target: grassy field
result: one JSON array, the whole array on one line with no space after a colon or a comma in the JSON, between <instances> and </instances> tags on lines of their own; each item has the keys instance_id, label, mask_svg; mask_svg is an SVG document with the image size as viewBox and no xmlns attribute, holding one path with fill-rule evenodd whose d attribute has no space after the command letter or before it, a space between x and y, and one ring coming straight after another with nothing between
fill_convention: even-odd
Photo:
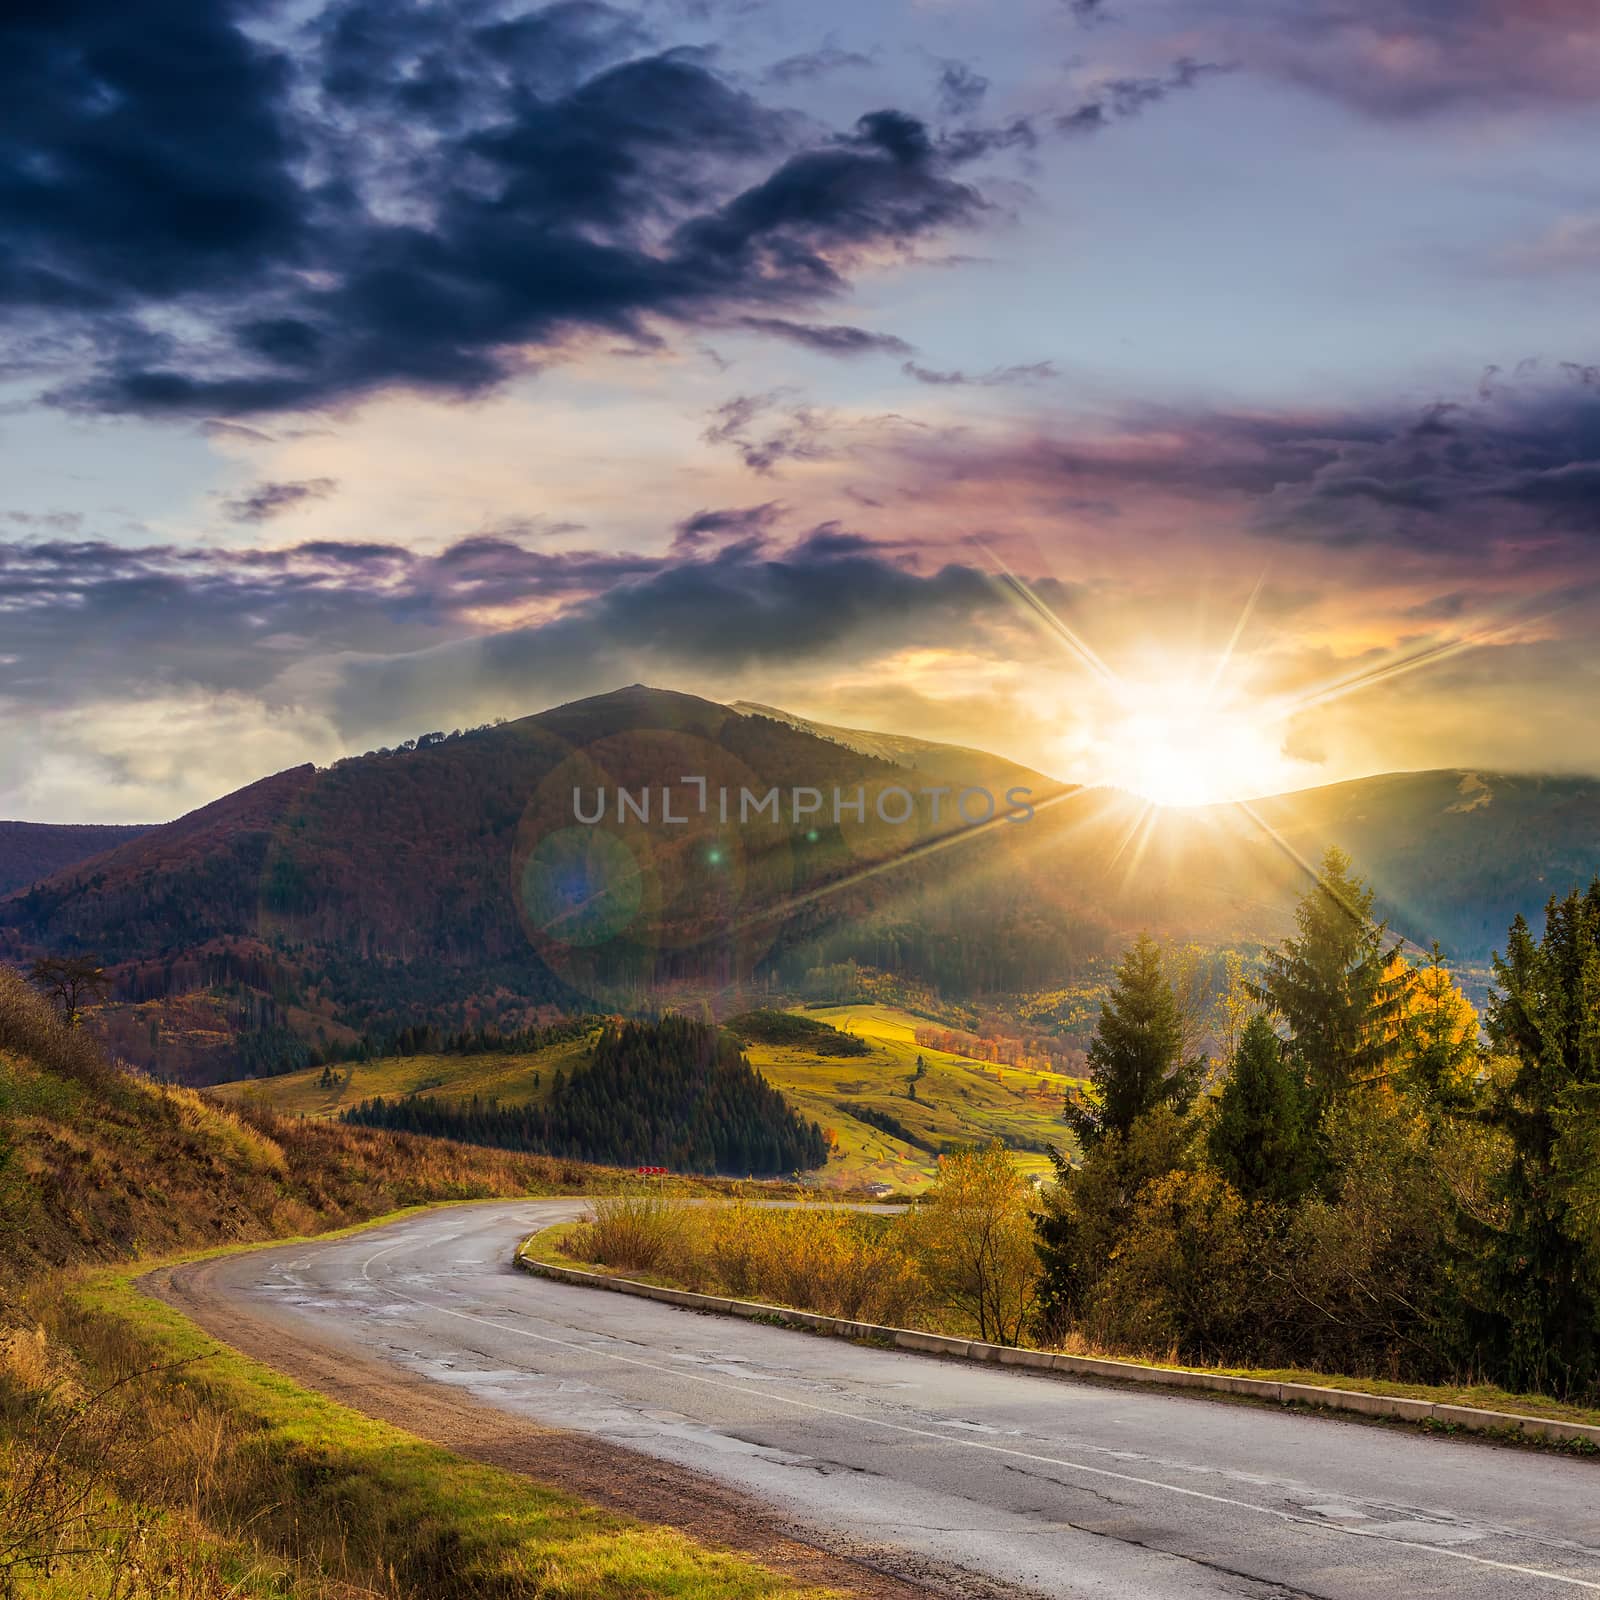
<instances>
[{"instance_id":1,"label":"grassy field","mask_svg":"<svg viewBox=\"0 0 1600 1600\"><path fill-rule=\"evenodd\" d=\"M746 1047L750 1061L809 1119L834 1132L835 1153L818 1177L828 1188L853 1189L876 1183L907 1194L924 1189L935 1174L935 1154L946 1145L998 1139L1017 1152L1023 1170L1045 1174L1050 1168L1042 1147L1065 1142L1061 1111L1066 1090L1075 1080L1056 1074L1026 1072L919 1046L915 1043L916 1016L886 1005L856 1004L806 1010L806 1015L854 1035L870 1046L867 1055L834 1058L791 1046L755 1044ZM587 1044L572 1040L524 1055L421 1056L354 1063L333 1069L334 1085L322 1087L322 1068L225 1084L212 1091L224 1097L264 1104L281 1113L325 1119L364 1099L412 1094L461 1099L476 1095L515 1104L546 1097L557 1069L569 1075L586 1060ZM873 1113L905 1129L909 1140L874 1123ZM925 1068L911 1095L919 1055Z\"/></svg>"},{"instance_id":2,"label":"grassy field","mask_svg":"<svg viewBox=\"0 0 1600 1600\"><path fill-rule=\"evenodd\" d=\"M548 1095L555 1071L570 1073L587 1060L588 1042L571 1039L536 1052L521 1054L421 1055L342 1064L331 1068L332 1087L322 1087L323 1068L310 1068L271 1078L245 1079L219 1085L209 1092L231 1099L262 1104L282 1114L331 1118L347 1107L372 1098L401 1098L413 1093L459 1100L476 1095L509 1103L535 1102Z\"/></svg>"},{"instance_id":3,"label":"grassy field","mask_svg":"<svg viewBox=\"0 0 1600 1600\"><path fill-rule=\"evenodd\" d=\"M1066 1142L1061 1110L1070 1079L999 1066L916 1045L914 1034L920 1020L909 1013L881 1005L859 1004L807 1010L806 1014L866 1041L871 1053L861 1057L829 1058L782 1046L752 1045L746 1051L752 1063L808 1117L835 1131L838 1153L825 1170L825 1182L842 1188L877 1182L912 1194L929 1183L935 1172L935 1153L945 1145L1000 1140L1018 1153L1019 1165L1029 1172L1047 1173L1050 1164L1041 1147ZM860 1114L863 1110L889 1115L913 1136L914 1144L882 1130ZM910 1094L919 1055L925 1070Z\"/></svg>"}]
</instances>

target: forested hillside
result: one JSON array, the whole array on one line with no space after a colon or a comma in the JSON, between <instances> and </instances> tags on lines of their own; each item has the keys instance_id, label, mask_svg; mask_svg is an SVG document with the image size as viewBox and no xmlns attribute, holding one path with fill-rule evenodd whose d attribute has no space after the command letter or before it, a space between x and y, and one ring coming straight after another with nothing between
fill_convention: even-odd
<instances>
[{"instance_id":1,"label":"forested hillside","mask_svg":"<svg viewBox=\"0 0 1600 1600\"><path fill-rule=\"evenodd\" d=\"M662 1165L678 1172L768 1176L819 1167L828 1155L821 1128L798 1117L782 1095L752 1069L735 1043L711 1023L670 1016L657 1023L612 1023L598 1036L590 1063L565 1080L559 1073L549 1098L541 1104L506 1106L474 1099L464 1104L440 1098L366 1101L344 1113L344 1122L454 1138L471 1143L619 1165Z\"/></svg>"},{"instance_id":2,"label":"forested hillside","mask_svg":"<svg viewBox=\"0 0 1600 1600\"><path fill-rule=\"evenodd\" d=\"M148 830L140 826L54 824L17 821L0 821L0 896L26 886L108 850Z\"/></svg>"},{"instance_id":3,"label":"forested hillside","mask_svg":"<svg viewBox=\"0 0 1600 1600\"><path fill-rule=\"evenodd\" d=\"M1028 775L980 753L848 733L637 686L507 724L422 738L335 764L283 772L0 901L0 954L21 965L46 952L86 956L107 967L115 1002L159 1008L106 1032L130 1058L150 1068L225 1077L286 1070L376 1049L405 1029L512 1031L584 1011L641 1014L663 993L694 1000L726 994L859 998L829 978L863 968L939 1000L1022 995L1071 987L1142 927L1167 941L1242 946L1281 938L1321 849L1339 844L1369 864L1378 909L1403 936L1483 969L1498 933L1600 870L1600 783L1451 772L1392 775L1230 807L1162 811L1115 791L1074 789L1034 774L1031 820L966 826L951 808L962 770L979 786ZM165 1001L204 991L219 1001L231 1039L186 1042L169 1069L162 1053ZM905 825L832 812L832 795L898 788L915 802ZM742 791L785 798L770 818L738 820ZM653 821L623 813L621 790L654 803ZM574 800L585 797L604 817L580 826ZM795 792L815 792L822 809L796 815ZM705 781L708 804L695 810L688 774ZM676 785L677 815L664 823L662 793ZM725 788L734 807L725 822L715 798Z\"/></svg>"},{"instance_id":4,"label":"forested hillside","mask_svg":"<svg viewBox=\"0 0 1600 1600\"><path fill-rule=\"evenodd\" d=\"M292 1234L353 1222L422 1200L555 1191L567 1180L590 1185L604 1176L530 1155L514 1155L374 1130L279 1116L260 1108L227 1109L191 1090L159 1086L106 1065L84 1029L68 1029L18 975L0 966L0 1292L45 1268L208 1244Z\"/></svg>"}]
</instances>

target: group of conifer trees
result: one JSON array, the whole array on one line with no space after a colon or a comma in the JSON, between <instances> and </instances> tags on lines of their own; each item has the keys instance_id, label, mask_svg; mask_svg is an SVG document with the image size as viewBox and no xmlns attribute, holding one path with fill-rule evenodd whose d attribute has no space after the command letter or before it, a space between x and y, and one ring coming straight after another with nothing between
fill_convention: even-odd
<instances>
[{"instance_id":1,"label":"group of conifer trees","mask_svg":"<svg viewBox=\"0 0 1600 1600\"><path fill-rule=\"evenodd\" d=\"M779 1092L753 1070L735 1042L711 1023L670 1015L657 1022L611 1023L600 1032L588 1064L568 1078L558 1071L544 1103L505 1106L475 1097L466 1102L416 1096L369 1100L344 1112L345 1121L461 1140L465 1142L616 1165L661 1165L677 1172L769 1176L818 1167L828 1154L820 1126L802 1121Z\"/></svg>"},{"instance_id":2,"label":"group of conifer trees","mask_svg":"<svg viewBox=\"0 0 1600 1600\"><path fill-rule=\"evenodd\" d=\"M1591 1398L1600 1393L1600 883L1550 904L1541 938L1520 917L1511 929L1483 1027L1438 954L1412 959L1372 916L1373 894L1333 850L1298 909L1296 929L1234 997L1232 1036L1218 1065L1184 1051L1185 1023L1158 946L1143 936L1124 955L1089 1054L1092 1090L1067 1110L1083 1159L1060 1159L1038 1221L1047 1320L1111 1343L1205 1359L1312 1365L1382 1376L1491 1381L1511 1388Z\"/></svg>"}]
</instances>

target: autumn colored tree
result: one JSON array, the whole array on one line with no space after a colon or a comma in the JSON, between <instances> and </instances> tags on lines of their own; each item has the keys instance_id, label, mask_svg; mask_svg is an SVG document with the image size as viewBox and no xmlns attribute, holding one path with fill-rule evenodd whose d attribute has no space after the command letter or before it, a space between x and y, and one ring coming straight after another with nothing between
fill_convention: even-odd
<instances>
[{"instance_id":1,"label":"autumn colored tree","mask_svg":"<svg viewBox=\"0 0 1600 1600\"><path fill-rule=\"evenodd\" d=\"M1263 1005L1249 976L1245 958L1239 951L1229 950L1223 953L1223 976L1212 1010L1210 1029L1219 1046L1221 1059L1224 1064L1232 1062L1241 1045L1245 1029L1253 1018L1262 1012Z\"/></svg>"},{"instance_id":2,"label":"autumn colored tree","mask_svg":"<svg viewBox=\"0 0 1600 1600\"><path fill-rule=\"evenodd\" d=\"M997 1141L986 1147L963 1150L940 1158L937 1181L927 1201L907 1219L913 1245L934 1298L975 1330L981 1341L1016 1346L1035 1311L1040 1266L1034 1249L1033 1194L1008 1152Z\"/></svg>"},{"instance_id":3,"label":"autumn colored tree","mask_svg":"<svg viewBox=\"0 0 1600 1600\"><path fill-rule=\"evenodd\" d=\"M1400 977L1401 1001L1395 1031L1400 1076L1407 1087L1430 1106L1459 1105L1470 1095L1481 1058L1478 1014L1452 978L1437 941L1419 968L1407 963Z\"/></svg>"},{"instance_id":4,"label":"autumn colored tree","mask_svg":"<svg viewBox=\"0 0 1600 1600\"><path fill-rule=\"evenodd\" d=\"M1141 934L1119 964L1087 1055L1092 1094L1068 1105L1064 1116L1086 1150L1111 1132L1125 1135L1139 1117L1161 1104L1186 1112L1197 1093L1204 1066L1202 1058L1185 1059L1183 1021L1157 945L1147 934Z\"/></svg>"}]
</instances>

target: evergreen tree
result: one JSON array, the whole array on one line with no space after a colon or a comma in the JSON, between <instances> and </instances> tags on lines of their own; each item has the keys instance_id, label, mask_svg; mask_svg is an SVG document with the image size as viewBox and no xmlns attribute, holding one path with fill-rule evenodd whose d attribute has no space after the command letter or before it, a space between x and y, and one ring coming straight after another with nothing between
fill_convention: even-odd
<instances>
[{"instance_id":1,"label":"evergreen tree","mask_svg":"<svg viewBox=\"0 0 1600 1600\"><path fill-rule=\"evenodd\" d=\"M1203 1059L1185 1060L1182 1052L1183 1024L1173 991L1163 971L1159 946L1146 934L1141 934L1119 963L1110 994L1106 998L1088 1053L1089 1075L1095 1091L1093 1101L1077 1101L1067 1106L1064 1116L1086 1150L1108 1133L1126 1134L1138 1117L1162 1104L1186 1112L1197 1093L1204 1064Z\"/></svg>"},{"instance_id":2,"label":"evergreen tree","mask_svg":"<svg viewBox=\"0 0 1600 1600\"><path fill-rule=\"evenodd\" d=\"M1545 936L1537 943L1521 916L1512 924L1505 958L1495 957L1497 988L1488 1008L1491 1039L1515 1061L1515 1069L1493 1092L1488 1117L1509 1138L1513 1157L1498 1180L1499 1226L1483 1228L1481 1267L1470 1295L1477 1357L1508 1387L1562 1395L1591 1390L1600 1377L1600 1258L1585 1234L1582 1163L1572 1160L1571 1140L1583 1138L1600 1096L1600 882L1598 878L1587 891L1547 905Z\"/></svg>"},{"instance_id":3,"label":"evergreen tree","mask_svg":"<svg viewBox=\"0 0 1600 1600\"><path fill-rule=\"evenodd\" d=\"M1314 1129L1308 1124L1305 1088L1266 1017L1257 1015L1245 1027L1208 1134L1209 1154L1218 1172L1246 1199L1292 1205L1306 1193L1315 1177Z\"/></svg>"},{"instance_id":4,"label":"evergreen tree","mask_svg":"<svg viewBox=\"0 0 1600 1600\"><path fill-rule=\"evenodd\" d=\"M1352 873L1350 858L1334 846L1324 854L1316 884L1302 899L1295 913L1298 933L1267 958L1264 978L1257 991L1260 999L1285 1019L1291 1031L1291 1052L1310 1088L1314 1113L1319 1115L1334 1095L1354 1083L1382 1076L1392 1056L1403 987L1389 974L1396 949L1385 950L1386 924L1372 920L1374 892Z\"/></svg>"}]
</instances>

